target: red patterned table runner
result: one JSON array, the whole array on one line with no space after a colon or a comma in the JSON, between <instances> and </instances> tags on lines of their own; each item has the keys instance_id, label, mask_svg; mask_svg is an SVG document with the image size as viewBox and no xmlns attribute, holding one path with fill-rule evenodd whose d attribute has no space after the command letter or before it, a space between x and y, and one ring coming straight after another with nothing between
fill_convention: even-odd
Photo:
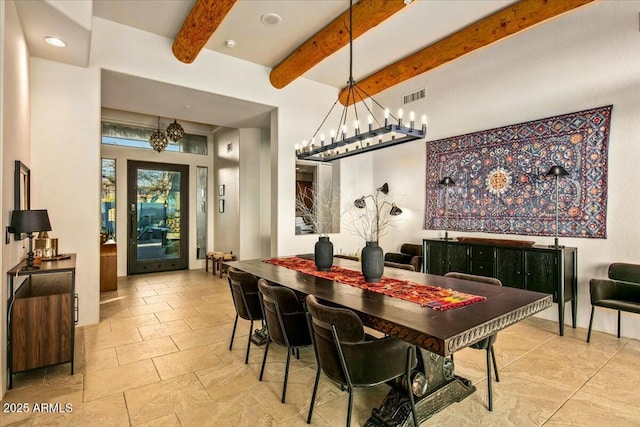
<instances>
[{"instance_id":1,"label":"red patterned table runner","mask_svg":"<svg viewBox=\"0 0 640 427\"><path fill-rule=\"evenodd\" d=\"M318 271L313 260L296 257L288 257L284 258L274 258L263 261L271 264L284 267L307 274L350 285L359 288L416 303L422 306L442 311L467 305L486 299L485 297L473 295L435 286L419 284L410 281L391 278L383 276L379 283L366 282L361 272L334 266L327 272Z\"/></svg>"}]
</instances>

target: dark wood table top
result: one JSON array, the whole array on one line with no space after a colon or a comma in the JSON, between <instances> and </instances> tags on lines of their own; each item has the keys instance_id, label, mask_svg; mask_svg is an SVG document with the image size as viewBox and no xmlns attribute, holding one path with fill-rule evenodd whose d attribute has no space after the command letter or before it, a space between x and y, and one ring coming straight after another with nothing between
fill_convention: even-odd
<instances>
[{"instance_id":1,"label":"dark wood table top","mask_svg":"<svg viewBox=\"0 0 640 427\"><path fill-rule=\"evenodd\" d=\"M419 304L361 289L345 284L309 275L255 259L243 261L224 262L225 264L305 294L312 294L321 299L354 310L367 326L412 343L432 352L446 356L521 320L551 306L552 296L547 294L474 282L386 267L383 276L436 286L486 297L483 301L458 308L442 311L420 306ZM359 271L360 263L356 261L334 258L334 265Z\"/></svg>"}]
</instances>

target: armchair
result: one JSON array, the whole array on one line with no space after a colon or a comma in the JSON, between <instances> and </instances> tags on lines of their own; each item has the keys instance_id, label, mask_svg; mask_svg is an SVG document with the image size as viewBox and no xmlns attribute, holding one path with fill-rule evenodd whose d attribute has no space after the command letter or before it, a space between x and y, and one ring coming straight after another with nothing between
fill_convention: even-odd
<instances>
[{"instance_id":1,"label":"armchair","mask_svg":"<svg viewBox=\"0 0 640 427\"><path fill-rule=\"evenodd\" d=\"M385 254L384 262L386 266L404 268L408 265L411 265L415 271L421 272L423 259L422 246L423 245L406 243L401 245L400 252L396 253L389 252Z\"/></svg>"},{"instance_id":2,"label":"armchair","mask_svg":"<svg viewBox=\"0 0 640 427\"><path fill-rule=\"evenodd\" d=\"M617 337L620 338L621 311L640 314L640 265L621 263L614 263L609 266L608 275L609 279L590 279L590 292L592 307L587 338L587 342L590 342L593 319L596 306L617 310L618 312L618 320Z\"/></svg>"}]
</instances>

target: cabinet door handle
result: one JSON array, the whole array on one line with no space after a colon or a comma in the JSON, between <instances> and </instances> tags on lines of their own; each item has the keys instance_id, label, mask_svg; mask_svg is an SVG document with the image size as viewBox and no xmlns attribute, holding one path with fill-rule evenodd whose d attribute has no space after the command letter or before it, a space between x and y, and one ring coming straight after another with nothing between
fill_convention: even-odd
<instances>
[{"instance_id":1,"label":"cabinet door handle","mask_svg":"<svg viewBox=\"0 0 640 427\"><path fill-rule=\"evenodd\" d=\"M79 321L79 300L78 293L75 293L74 296L74 324L77 325Z\"/></svg>"}]
</instances>

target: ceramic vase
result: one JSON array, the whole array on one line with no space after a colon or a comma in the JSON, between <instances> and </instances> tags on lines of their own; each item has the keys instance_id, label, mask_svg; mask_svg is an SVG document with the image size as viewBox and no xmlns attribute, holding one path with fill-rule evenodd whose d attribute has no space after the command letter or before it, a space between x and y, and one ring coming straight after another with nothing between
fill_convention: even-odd
<instances>
[{"instance_id":1,"label":"ceramic vase","mask_svg":"<svg viewBox=\"0 0 640 427\"><path fill-rule=\"evenodd\" d=\"M384 267L383 251L381 247L378 246L378 242L366 242L366 245L363 249L361 255L361 268L366 281L375 283L380 282L383 273Z\"/></svg>"},{"instance_id":2,"label":"ceramic vase","mask_svg":"<svg viewBox=\"0 0 640 427\"><path fill-rule=\"evenodd\" d=\"M333 262L333 245L329 238L330 237L319 237L319 238L315 245L314 258L315 263L318 271L328 271L331 269Z\"/></svg>"}]
</instances>

